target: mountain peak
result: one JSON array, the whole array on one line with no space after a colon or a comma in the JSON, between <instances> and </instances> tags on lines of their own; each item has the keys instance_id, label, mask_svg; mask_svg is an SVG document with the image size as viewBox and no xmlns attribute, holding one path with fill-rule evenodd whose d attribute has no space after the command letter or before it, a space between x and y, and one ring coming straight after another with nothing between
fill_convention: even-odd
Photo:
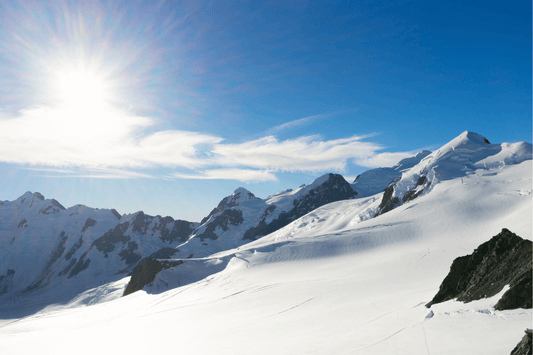
<instances>
[{"instance_id":1,"label":"mountain peak","mask_svg":"<svg viewBox=\"0 0 533 355\"><path fill-rule=\"evenodd\" d=\"M242 187L240 187L236 189L233 193L233 195L239 194L240 193L244 195L252 194L253 195L250 191Z\"/></svg>"},{"instance_id":2,"label":"mountain peak","mask_svg":"<svg viewBox=\"0 0 533 355\"><path fill-rule=\"evenodd\" d=\"M481 145L490 144L488 140L484 137L474 132L468 131L464 131L464 132L450 142L450 145L454 143L458 145L471 144L477 144Z\"/></svg>"}]
</instances>

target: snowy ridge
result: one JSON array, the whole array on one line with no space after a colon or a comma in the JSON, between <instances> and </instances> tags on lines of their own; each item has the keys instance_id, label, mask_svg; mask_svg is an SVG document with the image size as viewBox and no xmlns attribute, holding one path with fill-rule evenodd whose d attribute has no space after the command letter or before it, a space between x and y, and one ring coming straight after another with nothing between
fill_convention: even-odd
<instances>
[{"instance_id":1,"label":"snowy ridge","mask_svg":"<svg viewBox=\"0 0 533 355\"><path fill-rule=\"evenodd\" d=\"M408 158L402 160L392 167L371 169L359 175L351 185L358 193L358 197L366 197L374 195L383 191L391 182L400 177L401 177L402 173L416 165L424 158L432 152L426 151L420 151L415 156Z\"/></svg>"},{"instance_id":2,"label":"snowy ridge","mask_svg":"<svg viewBox=\"0 0 533 355\"><path fill-rule=\"evenodd\" d=\"M389 193L385 195L379 213L384 213L397 206L430 192L439 182L456 178L466 178L472 174L486 174L489 170L500 169L507 165L518 164L524 161L532 159L532 145L524 142L515 143L491 144L482 136L472 132L466 131L436 151L428 155L412 168L404 172L399 179L393 182L389 188Z\"/></svg>"},{"instance_id":3,"label":"snowy ridge","mask_svg":"<svg viewBox=\"0 0 533 355\"><path fill-rule=\"evenodd\" d=\"M356 194L342 176L335 174L325 174L308 185L303 185L295 190L286 190L268 197L264 200L256 197L250 192L242 187L237 189L232 195L225 197L213 211L202 221L202 225L193 233L188 241L178 246L179 251L174 254L173 258L202 258L221 251L235 248L248 242L254 240L282 227L303 215L325 204L339 200L353 198Z\"/></svg>"}]
</instances>

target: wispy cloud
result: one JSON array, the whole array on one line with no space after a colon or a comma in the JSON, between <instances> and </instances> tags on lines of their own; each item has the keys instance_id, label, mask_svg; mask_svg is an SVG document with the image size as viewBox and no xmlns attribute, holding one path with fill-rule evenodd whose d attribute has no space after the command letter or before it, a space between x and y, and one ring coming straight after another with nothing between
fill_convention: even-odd
<instances>
[{"instance_id":1,"label":"wispy cloud","mask_svg":"<svg viewBox=\"0 0 533 355\"><path fill-rule=\"evenodd\" d=\"M275 136L270 136L259 139L238 144L214 144L213 152L218 158L218 162L223 165L230 166L242 165L257 168L295 172L300 171L314 172L325 171L343 171L349 158L362 158L372 155L382 147L376 143L361 141L368 136L354 136L347 138L331 140L323 140L317 135L279 141Z\"/></svg>"},{"instance_id":2,"label":"wispy cloud","mask_svg":"<svg viewBox=\"0 0 533 355\"><path fill-rule=\"evenodd\" d=\"M315 115L302 118L287 122L283 124L276 126L269 130L268 134L273 134L283 130L305 125L317 120L325 118L330 116L332 115L325 115L319 114L321 115Z\"/></svg>"},{"instance_id":3,"label":"wispy cloud","mask_svg":"<svg viewBox=\"0 0 533 355\"><path fill-rule=\"evenodd\" d=\"M403 159L414 155L419 151L412 151L408 152L386 152L375 154L370 155L365 157L360 157L354 158L354 163L358 165L371 168L384 167L389 167L393 166Z\"/></svg>"},{"instance_id":4,"label":"wispy cloud","mask_svg":"<svg viewBox=\"0 0 533 355\"><path fill-rule=\"evenodd\" d=\"M346 138L327 140L317 135L281 140L272 135L238 144L225 143L222 137L196 132L173 130L149 131L155 125L152 119L109 107L104 110L75 110L43 107L21 111L17 117L0 118L0 161L28 165L30 169L50 173L44 176L111 178L116 179L166 177L189 179L231 179L245 182L277 180L275 173L279 171L296 172L308 172L345 171L349 162L368 167L390 166L413 154L412 152L378 153L383 149L382 145L365 140L376 135L353 136ZM138 171L163 168L166 175L158 174L152 175ZM303 124L317 115L284 124L289 125ZM197 173L169 173L169 170L185 168Z\"/></svg>"},{"instance_id":5,"label":"wispy cloud","mask_svg":"<svg viewBox=\"0 0 533 355\"><path fill-rule=\"evenodd\" d=\"M66 178L90 178L113 179L124 179L147 178L156 178L155 176L148 174L142 173L121 169L112 169L108 168L98 169L85 168L77 169L66 169L44 168L25 167L25 169L42 173L35 176L43 177Z\"/></svg>"},{"instance_id":6,"label":"wispy cloud","mask_svg":"<svg viewBox=\"0 0 533 355\"><path fill-rule=\"evenodd\" d=\"M196 174L173 173L170 177L188 179L214 179L237 180L243 182L254 182L273 181L277 180L276 176L272 173L270 171L264 170L236 169L214 169L202 171Z\"/></svg>"}]
</instances>

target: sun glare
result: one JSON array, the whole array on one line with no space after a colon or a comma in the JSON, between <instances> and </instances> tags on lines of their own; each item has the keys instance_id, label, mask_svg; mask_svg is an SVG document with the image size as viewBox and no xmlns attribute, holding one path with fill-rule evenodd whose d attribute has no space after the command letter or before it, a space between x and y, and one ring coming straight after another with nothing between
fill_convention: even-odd
<instances>
[{"instance_id":1,"label":"sun glare","mask_svg":"<svg viewBox=\"0 0 533 355\"><path fill-rule=\"evenodd\" d=\"M61 106L72 108L102 108L105 104L106 100L109 99L106 86L104 80L94 73L86 70L81 70L68 70L59 73L56 78L56 94Z\"/></svg>"}]
</instances>

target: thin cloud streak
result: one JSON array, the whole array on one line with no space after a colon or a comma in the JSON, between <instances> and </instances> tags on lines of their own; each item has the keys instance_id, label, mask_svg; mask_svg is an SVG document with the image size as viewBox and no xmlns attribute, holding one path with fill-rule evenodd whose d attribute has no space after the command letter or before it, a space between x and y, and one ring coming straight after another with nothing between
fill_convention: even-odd
<instances>
[{"instance_id":1,"label":"thin cloud streak","mask_svg":"<svg viewBox=\"0 0 533 355\"><path fill-rule=\"evenodd\" d=\"M398 163L400 160L411 157L420 151L416 151L404 152L387 152L376 154L371 155L367 157L360 157L354 159L354 163L360 166L371 168L386 167L391 167Z\"/></svg>"},{"instance_id":2,"label":"thin cloud streak","mask_svg":"<svg viewBox=\"0 0 533 355\"><path fill-rule=\"evenodd\" d=\"M329 116L330 115L312 115L314 116L310 116L294 120L277 126L269 130L269 133L275 133L283 130L292 128L297 126L301 126L306 124Z\"/></svg>"},{"instance_id":3,"label":"thin cloud streak","mask_svg":"<svg viewBox=\"0 0 533 355\"><path fill-rule=\"evenodd\" d=\"M270 136L240 144L218 144L214 146L213 153L218 157L218 161L221 165L232 166L238 165L264 169L294 172L298 171L307 172L332 171L343 171L349 158L362 158L373 155L376 150L383 149L380 145L374 143L360 141L367 136L354 136L347 138L325 141L321 140L317 135L279 141L274 136Z\"/></svg>"},{"instance_id":4,"label":"thin cloud streak","mask_svg":"<svg viewBox=\"0 0 533 355\"><path fill-rule=\"evenodd\" d=\"M215 169L203 171L197 174L190 174L174 173L170 176L176 178L191 179L214 179L237 180L243 182L254 182L275 181L277 180L276 176L269 171L261 170L239 169Z\"/></svg>"}]
</instances>

